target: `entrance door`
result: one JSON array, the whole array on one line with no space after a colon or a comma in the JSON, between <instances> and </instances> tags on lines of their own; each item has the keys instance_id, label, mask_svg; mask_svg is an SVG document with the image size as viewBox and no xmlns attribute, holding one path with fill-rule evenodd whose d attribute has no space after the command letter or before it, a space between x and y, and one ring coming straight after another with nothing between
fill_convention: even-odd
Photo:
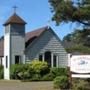
<instances>
[{"instance_id":1,"label":"entrance door","mask_svg":"<svg viewBox=\"0 0 90 90\"><path fill-rule=\"evenodd\" d=\"M51 53L52 52L48 51L44 53L46 54L43 56L45 56L45 60L51 68Z\"/></svg>"}]
</instances>

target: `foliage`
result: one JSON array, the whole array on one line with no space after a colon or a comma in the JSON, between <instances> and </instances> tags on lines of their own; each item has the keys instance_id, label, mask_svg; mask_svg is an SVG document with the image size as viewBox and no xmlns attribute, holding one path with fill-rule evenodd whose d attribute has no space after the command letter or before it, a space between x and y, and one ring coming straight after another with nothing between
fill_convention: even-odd
<instances>
[{"instance_id":1,"label":"foliage","mask_svg":"<svg viewBox=\"0 0 90 90\"><path fill-rule=\"evenodd\" d=\"M56 77L51 73L49 73L45 75L40 79L43 81L54 81L52 80Z\"/></svg>"},{"instance_id":2,"label":"foliage","mask_svg":"<svg viewBox=\"0 0 90 90\"><path fill-rule=\"evenodd\" d=\"M49 68L47 62L43 62L38 60L34 60L30 63L30 67L36 72L34 73L41 74L43 77L44 74L49 72Z\"/></svg>"},{"instance_id":3,"label":"foliage","mask_svg":"<svg viewBox=\"0 0 90 90\"><path fill-rule=\"evenodd\" d=\"M32 73L29 72L33 72L31 69L31 67L30 69L28 64L15 64L17 65L12 65L10 71L11 80L12 79L24 79L25 78L26 79L31 76Z\"/></svg>"},{"instance_id":4,"label":"foliage","mask_svg":"<svg viewBox=\"0 0 90 90\"><path fill-rule=\"evenodd\" d=\"M76 30L70 34L66 35L63 39L63 41L72 42L77 44L81 44L85 46L89 46L90 48L90 39L89 34L90 36L90 30L88 29L84 29L82 30Z\"/></svg>"},{"instance_id":5,"label":"foliage","mask_svg":"<svg viewBox=\"0 0 90 90\"><path fill-rule=\"evenodd\" d=\"M3 67L4 66L0 65L0 79L3 79L4 72Z\"/></svg>"},{"instance_id":6,"label":"foliage","mask_svg":"<svg viewBox=\"0 0 90 90\"><path fill-rule=\"evenodd\" d=\"M17 79L25 81L52 81L56 76L67 75L67 69L65 68L49 68L47 63L46 62L42 62L37 60L38 61L34 60L29 64L25 64L21 65L23 64L13 65L12 64L10 73L11 75L11 79Z\"/></svg>"},{"instance_id":7,"label":"foliage","mask_svg":"<svg viewBox=\"0 0 90 90\"><path fill-rule=\"evenodd\" d=\"M76 45L70 48L67 48L66 51L71 52L79 52L83 53L90 54L90 48L79 44L77 45Z\"/></svg>"},{"instance_id":8,"label":"foliage","mask_svg":"<svg viewBox=\"0 0 90 90\"><path fill-rule=\"evenodd\" d=\"M69 44L71 43L70 47L66 47L66 50L69 52L74 52L74 51L78 52L79 51L80 52L89 54L90 52L90 39L89 34L90 36L90 30L84 29L82 30L76 30L70 34L66 35L63 39L64 44L66 41L68 45Z\"/></svg>"},{"instance_id":9,"label":"foliage","mask_svg":"<svg viewBox=\"0 0 90 90\"><path fill-rule=\"evenodd\" d=\"M67 76L57 76L54 80L54 88L66 89L69 88L69 81Z\"/></svg>"},{"instance_id":10,"label":"foliage","mask_svg":"<svg viewBox=\"0 0 90 90\"><path fill-rule=\"evenodd\" d=\"M30 81L41 81L41 75L39 74L35 74L31 77L33 78L30 78Z\"/></svg>"},{"instance_id":11,"label":"foliage","mask_svg":"<svg viewBox=\"0 0 90 90\"><path fill-rule=\"evenodd\" d=\"M29 64L17 64L19 65L15 64L17 65L13 65L12 64L10 73L11 75L11 79L15 79L26 80L30 80L34 81L35 80L36 81L42 79L40 78L44 76L43 75L47 74L49 72L49 68L46 62L42 62L37 60L38 61L34 61L34 60Z\"/></svg>"},{"instance_id":12,"label":"foliage","mask_svg":"<svg viewBox=\"0 0 90 90\"><path fill-rule=\"evenodd\" d=\"M73 82L72 90L90 90L90 82L88 80L84 79L74 79Z\"/></svg>"},{"instance_id":13,"label":"foliage","mask_svg":"<svg viewBox=\"0 0 90 90\"><path fill-rule=\"evenodd\" d=\"M50 68L50 72L47 74L43 76L42 80L52 81L55 77L64 75L67 76L68 76L68 72L67 68L64 68L60 67L62 68L52 67L54 68Z\"/></svg>"},{"instance_id":14,"label":"foliage","mask_svg":"<svg viewBox=\"0 0 90 90\"><path fill-rule=\"evenodd\" d=\"M56 21L56 22L58 26L60 22L66 22L70 21L73 22L77 22L81 23L85 25L89 25L90 27L90 21L89 23L90 17L90 0L49 0L49 2L51 6L51 10L53 13L53 15L52 20Z\"/></svg>"},{"instance_id":15,"label":"foliage","mask_svg":"<svg viewBox=\"0 0 90 90\"><path fill-rule=\"evenodd\" d=\"M56 78L54 77L59 76L66 75L67 77L68 72L67 68L61 68L63 67L59 68L53 67L55 68L51 68L50 72L53 77Z\"/></svg>"}]
</instances>

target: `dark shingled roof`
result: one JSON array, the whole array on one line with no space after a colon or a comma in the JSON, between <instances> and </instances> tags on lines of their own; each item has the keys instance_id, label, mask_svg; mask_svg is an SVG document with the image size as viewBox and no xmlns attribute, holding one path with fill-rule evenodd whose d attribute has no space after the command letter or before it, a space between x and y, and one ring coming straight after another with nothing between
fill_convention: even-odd
<instances>
[{"instance_id":1,"label":"dark shingled roof","mask_svg":"<svg viewBox=\"0 0 90 90\"><path fill-rule=\"evenodd\" d=\"M27 33L26 32L25 41L26 47L29 45L38 37L47 29L48 29L47 25L46 27L40 28ZM4 54L4 37L1 37L0 42L0 56L2 57Z\"/></svg>"},{"instance_id":2,"label":"dark shingled roof","mask_svg":"<svg viewBox=\"0 0 90 90\"><path fill-rule=\"evenodd\" d=\"M4 23L5 26L9 24L26 24L26 22L15 13Z\"/></svg>"},{"instance_id":3,"label":"dark shingled roof","mask_svg":"<svg viewBox=\"0 0 90 90\"><path fill-rule=\"evenodd\" d=\"M49 27L46 27L48 26L44 27L34 30L30 32L26 33L25 39L26 45L26 47L32 43L32 41L33 41L39 36L41 36L39 35Z\"/></svg>"}]
</instances>

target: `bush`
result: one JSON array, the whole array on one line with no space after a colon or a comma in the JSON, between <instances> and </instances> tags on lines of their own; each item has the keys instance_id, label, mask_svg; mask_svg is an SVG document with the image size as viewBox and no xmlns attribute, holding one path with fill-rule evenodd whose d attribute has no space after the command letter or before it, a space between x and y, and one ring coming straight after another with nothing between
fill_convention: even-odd
<instances>
[{"instance_id":1,"label":"bush","mask_svg":"<svg viewBox=\"0 0 90 90\"><path fill-rule=\"evenodd\" d=\"M0 65L0 79L3 79L4 74L4 70L2 65Z\"/></svg>"},{"instance_id":2,"label":"bush","mask_svg":"<svg viewBox=\"0 0 90 90\"><path fill-rule=\"evenodd\" d=\"M58 76L66 75L67 76L68 75L68 71L67 68L59 68L53 67L55 68L51 68L50 72L54 78Z\"/></svg>"},{"instance_id":3,"label":"bush","mask_svg":"<svg viewBox=\"0 0 90 90\"><path fill-rule=\"evenodd\" d=\"M28 64L15 64L17 65L12 65L11 68L10 73L11 79L20 79L20 80L29 78L30 76L29 72L30 74L29 70L32 70L30 69Z\"/></svg>"},{"instance_id":4,"label":"bush","mask_svg":"<svg viewBox=\"0 0 90 90\"><path fill-rule=\"evenodd\" d=\"M31 68L36 72L34 73L41 74L41 76L42 76L48 73L49 72L49 68L47 62L43 62L38 60L33 60L30 64Z\"/></svg>"},{"instance_id":5,"label":"bush","mask_svg":"<svg viewBox=\"0 0 90 90\"><path fill-rule=\"evenodd\" d=\"M54 77L51 73L49 73L45 75L40 79L43 81L53 81Z\"/></svg>"},{"instance_id":6,"label":"bush","mask_svg":"<svg viewBox=\"0 0 90 90\"><path fill-rule=\"evenodd\" d=\"M48 73L49 72L49 68L46 62L42 62L37 60L38 61L34 60L36 61L33 61L29 64L24 64L12 65L11 67L10 76L11 74L11 79L16 79L25 80L29 80L36 81L34 80L38 81L36 80L41 80L41 79L43 76L44 75Z\"/></svg>"},{"instance_id":7,"label":"bush","mask_svg":"<svg viewBox=\"0 0 90 90\"><path fill-rule=\"evenodd\" d=\"M87 81L89 80L83 79L74 79L73 82L72 90L90 90L90 82Z\"/></svg>"},{"instance_id":8,"label":"bush","mask_svg":"<svg viewBox=\"0 0 90 90\"><path fill-rule=\"evenodd\" d=\"M17 79L25 81L26 80L27 81L31 80L32 81L41 81L39 80L46 81L52 81L56 76L67 75L67 69L65 68L51 68L51 70L48 66L47 62L42 62L37 60L33 60L30 64L24 64L12 65L11 68L10 72L11 78L12 79Z\"/></svg>"},{"instance_id":9,"label":"bush","mask_svg":"<svg viewBox=\"0 0 90 90\"><path fill-rule=\"evenodd\" d=\"M30 63L30 67L33 69L34 73L34 74L31 79L33 81L38 81L42 80L42 77L48 73L49 73L50 70L49 69L47 62L43 62L38 60L34 60Z\"/></svg>"},{"instance_id":10,"label":"bush","mask_svg":"<svg viewBox=\"0 0 90 90\"><path fill-rule=\"evenodd\" d=\"M54 80L54 88L67 89L69 88L69 81L67 76L57 76Z\"/></svg>"},{"instance_id":11,"label":"bush","mask_svg":"<svg viewBox=\"0 0 90 90\"><path fill-rule=\"evenodd\" d=\"M31 81L40 81L41 79L41 78L40 74L34 74L30 80Z\"/></svg>"}]
</instances>

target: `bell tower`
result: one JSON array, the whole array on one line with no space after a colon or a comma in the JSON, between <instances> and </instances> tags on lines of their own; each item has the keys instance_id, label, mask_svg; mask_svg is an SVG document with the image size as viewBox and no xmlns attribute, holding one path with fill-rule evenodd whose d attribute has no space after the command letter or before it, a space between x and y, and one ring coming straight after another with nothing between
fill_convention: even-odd
<instances>
[{"instance_id":1,"label":"bell tower","mask_svg":"<svg viewBox=\"0 0 90 90\"><path fill-rule=\"evenodd\" d=\"M4 79L5 79L9 80L10 78L10 66L14 64L19 64L23 63L21 64L26 63L23 61L25 61L24 57L25 43L25 26L26 22L20 17L16 14L16 13L15 11L11 17L9 17L9 18L4 24L5 28L4 39Z\"/></svg>"}]
</instances>

